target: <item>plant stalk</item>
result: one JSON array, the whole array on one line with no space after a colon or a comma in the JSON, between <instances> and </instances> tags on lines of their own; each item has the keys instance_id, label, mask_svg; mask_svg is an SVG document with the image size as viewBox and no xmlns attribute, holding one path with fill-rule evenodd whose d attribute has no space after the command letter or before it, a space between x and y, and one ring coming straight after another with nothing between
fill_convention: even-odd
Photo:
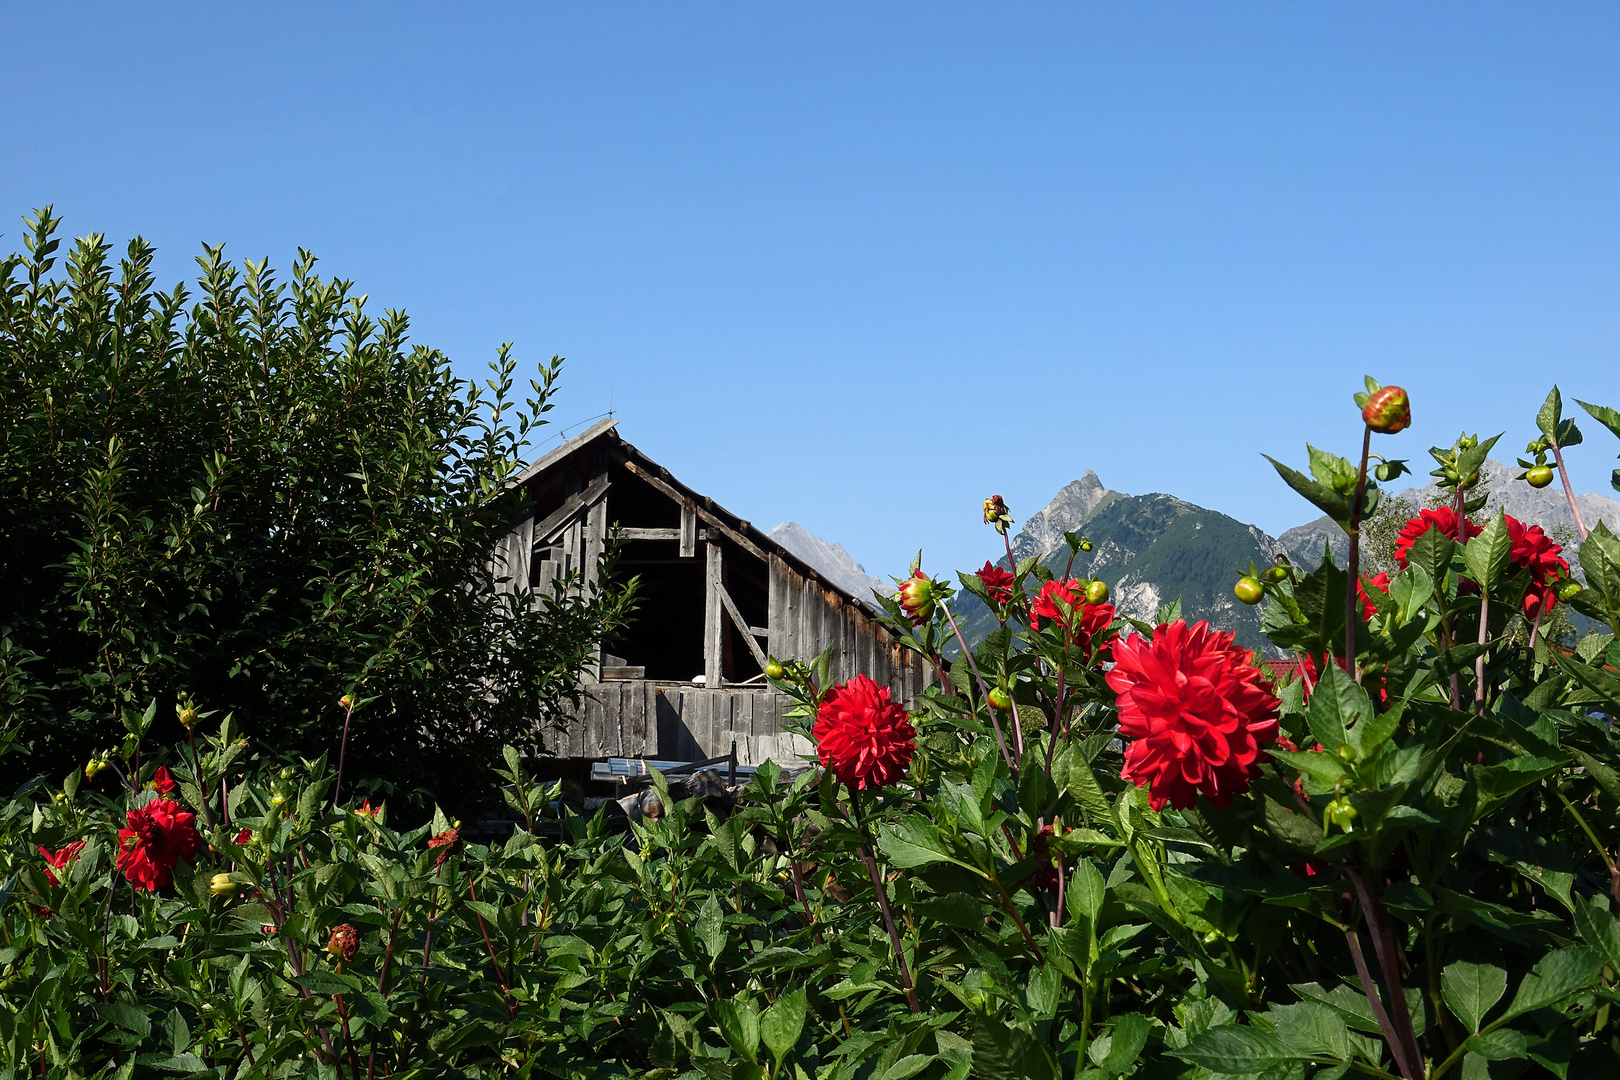
<instances>
[{"instance_id":1,"label":"plant stalk","mask_svg":"<svg viewBox=\"0 0 1620 1080\"><path fill-rule=\"evenodd\" d=\"M1351 510L1351 522L1348 531L1348 572L1345 651L1347 668L1359 685L1364 674L1356 660L1355 638L1357 626L1360 620L1359 579L1359 532L1366 485L1367 466L1370 453L1371 426L1364 426L1364 438Z\"/></svg>"},{"instance_id":2,"label":"plant stalk","mask_svg":"<svg viewBox=\"0 0 1620 1080\"><path fill-rule=\"evenodd\" d=\"M1550 447L1554 455L1562 486L1575 523L1583 543L1589 534L1580 510L1576 502L1560 448L1555 441L1549 439Z\"/></svg>"}]
</instances>

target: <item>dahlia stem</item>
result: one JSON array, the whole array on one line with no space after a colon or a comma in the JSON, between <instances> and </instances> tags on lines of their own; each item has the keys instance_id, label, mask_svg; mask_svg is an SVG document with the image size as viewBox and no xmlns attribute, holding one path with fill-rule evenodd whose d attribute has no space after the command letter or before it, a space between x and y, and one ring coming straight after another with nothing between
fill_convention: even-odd
<instances>
[{"instance_id":1,"label":"dahlia stem","mask_svg":"<svg viewBox=\"0 0 1620 1080\"><path fill-rule=\"evenodd\" d=\"M1533 656L1538 640L1540 626L1548 605L1544 601L1538 608L1537 613L1532 623L1531 632L1529 639L1529 648Z\"/></svg>"},{"instance_id":2,"label":"dahlia stem","mask_svg":"<svg viewBox=\"0 0 1620 1080\"><path fill-rule=\"evenodd\" d=\"M860 852L872 883L897 963L902 985L911 1011L915 1015L921 1012L910 974L904 958L903 947L897 932L883 882L873 854L876 848L869 826L862 811L859 793L851 788L851 798L856 822L865 843Z\"/></svg>"},{"instance_id":3,"label":"dahlia stem","mask_svg":"<svg viewBox=\"0 0 1620 1080\"><path fill-rule=\"evenodd\" d=\"M1475 696L1475 708L1478 715L1484 715L1486 703L1485 656L1483 650L1475 662L1476 685ZM1478 644L1484 646L1488 639L1488 622L1489 600L1488 592L1482 586L1479 619Z\"/></svg>"},{"instance_id":4,"label":"dahlia stem","mask_svg":"<svg viewBox=\"0 0 1620 1080\"><path fill-rule=\"evenodd\" d=\"M939 605L953 631L985 700L987 708L1000 749L1012 775L1016 777L1019 771L1010 753L994 708L988 706L989 689L978 669L972 651L968 647L948 605L944 600L940 600ZM1019 759L1022 760L1022 733L1020 728L1015 730L1019 751ZM1017 715L1015 710L1014 719L1017 724Z\"/></svg>"},{"instance_id":5,"label":"dahlia stem","mask_svg":"<svg viewBox=\"0 0 1620 1080\"><path fill-rule=\"evenodd\" d=\"M346 712L340 747L340 759L334 789L333 808L337 808L340 804L341 785L343 776L347 740L349 732L350 719L354 710L354 704L352 696Z\"/></svg>"},{"instance_id":6,"label":"dahlia stem","mask_svg":"<svg viewBox=\"0 0 1620 1080\"><path fill-rule=\"evenodd\" d=\"M1372 895L1362 874L1353 867L1346 866L1346 872L1354 886L1371 934L1384 979L1398 1041L1391 1044L1392 1054L1399 1048L1397 1061L1402 1063L1402 1071L1412 1080L1422 1080L1422 1058L1411 1023L1401 983L1396 946L1387 913ZM1370 1002L1374 991L1368 990ZM1355 951L1359 953L1359 942Z\"/></svg>"},{"instance_id":7,"label":"dahlia stem","mask_svg":"<svg viewBox=\"0 0 1620 1080\"><path fill-rule=\"evenodd\" d=\"M1357 933L1353 926L1346 926L1344 932L1351 956L1370 1007L1401 1074L1412 1080L1418 1080L1419 1075L1409 1071L1404 1061L1405 1051L1382 1001L1364 956Z\"/></svg>"},{"instance_id":8,"label":"dahlia stem","mask_svg":"<svg viewBox=\"0 0 1620 1080\"><path fill-rule=\"evenodd\" d=\"M187 729L192 758L192 764L194 777L200 796L206 826L212 831L213 825L208 788L205 784L200 765L200 761L195 742L195 725L189 725Z\"/></svg>"},{"instance_id":9,"label":"dahlia stem","mask_svg":"<svg viewBox=\"0 0 1620 1080\"><path fill-rule=\"evenodd\" d=\"M1560 448L1555 441L1549 439L1550 447L1554 455L1566 499L1583 543L1589 534L1574 496Z\"/></svg>"},{"instance_id":10,"label":"dahlia stem","mask_svg":"<svg viewBox=\"0 0 1620 1080\"><path fill-rule=\"evenodd\" d=\"M1366 485L1367 464L1369 459L1372 428L1364 425L1363 445L1351 510L1351 520L1348 532L1348 558L1345 654L1348 668L1358 685L1362 680L1362 670L1356 661L1355 638L1360 615L1359 592L1359 532Z\"/></svg>"}]
</instances>

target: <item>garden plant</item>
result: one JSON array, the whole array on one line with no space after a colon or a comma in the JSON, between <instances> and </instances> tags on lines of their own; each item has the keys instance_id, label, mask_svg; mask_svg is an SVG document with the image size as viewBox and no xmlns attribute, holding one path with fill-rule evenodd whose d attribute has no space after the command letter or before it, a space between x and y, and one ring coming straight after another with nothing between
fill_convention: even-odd
<instances>
[{"instance_id":1,"label":"garden plant","mask_svg":"<svg viewBox=\"0 0 1620 1080\"><path fill-rule=\"evenodd\" d=\"M1612 717L1620 710L1620 539L1572 506L1583 542L1573 565L1537 524L1482 513L1477 473L1497 439L1466 436L1429 451L1452 505L1417 513L1401 532L1394 573L1359 573L1360 528L1406 463L1378 452L1412 437L1406 392L1368 382L1356 457L1311 448L1304 471L1276 462L1281 479L1345 528L1348 565L1233 567L1237 599L1264 604L1266 635L1294 669L1285 675L1171 604L1149 622L1119 616L1103 583L1008 555L950 583L916 568L884 604L886 624L938 674L909 704L862 677L829 685L827 664L769 663L772 684L793 697L818 759L763 766L731 812L674 796L655 773L661 811L619 830L574 814L511 745L489 771L515 827L486 844L445 813L395 829L389 807L339 785L341 735L329 724L330 754L271 764L244 722L204 698L116 711L122 738L109 754L24 783L0 812L0 1077L320 1077L1011 1078L1599 1077L1619 1074L1620 768ZM1568 492L1565 453L1583 440L1555 388L1538 412L1524 482L1539 483L1545 454ZM1539 623L1564 604L1599 628L1569 650L1539 639ZM989 605L999 628L974 645L956 631L964 604ZM18 696L6 738L25 740L41 712ZM993 496L984 520L1006 538L1012 511ZM1620 413L1582 405L1617 436Z\"/></svg>"}]
</instances>

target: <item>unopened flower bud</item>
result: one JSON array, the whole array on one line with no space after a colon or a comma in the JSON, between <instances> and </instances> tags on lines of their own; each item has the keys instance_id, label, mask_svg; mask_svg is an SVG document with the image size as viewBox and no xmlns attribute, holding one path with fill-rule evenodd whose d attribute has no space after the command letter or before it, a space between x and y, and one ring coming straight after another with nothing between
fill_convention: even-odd
<instances>
[{"instance_id":1,"label":"unopened flower bud","mask_svg":"<svg viewBox=\"0 0 1620 1080\"><path fill-rule=\"evenodd\" d=\"M1545 465L1533 466L1525 473L1524 478L1531 487L1538 489L1544 488L1551 484L1554 478L1554 470L1549 466Z\"/></svg>"},{"instance_id":2,"label":"unopened flower bud","mask_svg":"<svg viewBox=\"0 0 1620 1080\"><path fill-rule=\"evenodd\" d=\"M1264 589L1260 581L1250 575L1243 575L1234 586L1234 594L1243 603L1251 606L1260 602L1264 595Z\"/></svg>"},{"instance_id":3,"label":"unopened flower bud","mask_svg":"<svg viewBox=\"0 0 1620 1080\"><path fill-rule=\"evenodd\" d=\"M1554 593L1559 601L1568 601L1583 590L1581 583L1573 578L1569 578L1558 583Z\"/></svg>"},{"instance_id":4,"label":"unopened flower bud","mask_svg":"<svg viewBox=\"0 0 1620 1080\"><path fill-rule=\"evenodd\" d=\"M354 701L351 695L345 694L340 697L338 704L345 709L352 709L354 706Z\"/></svg>"},{"instance_id":5,"label":"unopened flower bud","mask_svg":"<svg viewBox=\"0 0 1620 1080\"><path fill-rule=\"evenodd\" d=\"M993 525L999 533L1005 534L1013 520L1010 516L1010 512L1001 495L997 494L983 500L983 519L985 523Z\"/></svg>"},{"instance_id":6,"label":"unopened flower bud","mask_svg":"<svg viewBox=\"0 0 1620 1080\"><path fill-rule=\"evenodd\" d=\"M85 767L84 774L86 780L94 780L96 776L111 766L104 755L97 755L90 760Z\"/></svg>"},{"instance_id":7,"label":"unopened flower bud","mask_svg":"<svg viewBox=\"0 0 1620 1080\"><path fill-rule=\"evenodd\" d=\"M350 924L345 923L335 927L331 933L326 951L341 961L351 961L358 951L359 935L355 928Z\"/></svg>"},{"instance_id":8,"label":"unopened flower bud","mask_svg":"<svg viewBox=\"0 0 1620 1080\"><path fill-rule=\"evenodd\" d=\"M1362 415L1365 422L1373 431L1393 435L1411 424L1410 402L1406 391L1398 386L1386 386L1371 395L1362 410Z\"/></svg>"},{"instance_id":9,"label":"unopened flower bud","mask_svg":"<svg viewBox=\"0 0 1620 1080\"><path fill-rule=\"evenodd\" d=\"M899 601L903 610L913 624L918 625L929 620L933 614L937 589L936 583L919 569L913 571L912 576L901 583L898 589Z\"/></svg>"},{"instance_id":10,"label":"unopened flower bud","mask_svg":"<svg viewBox=\"0 0 1620 1080\"><path fill-rule=\"evenodd\" d=\"M188 730L194 727L198 721L198 714L196 709L190 706L182 708L177 708L177 720Z\"/></svg>"},{"instance_id":11,"label":"unopened flower bud","mask_svg":"<svg viewBox=\"0 0 1620 1080\"><path fill-rule=\"evenodd\" d=\"M236 895L240 888L239 884L233 881L229 873L217 873L211 877L209 888L214 895L228 897Z\"/></svg>"},{"instance_id":12,"label":"unopened flower bud","mask_svg":"<svg viewBox=\"0 0 1620 1080\"><path fill-rule=\"evenodd\" d=\"M1324 817L1328 826L1336 826L1347 833L1353 831L1353 820L1358 816L1358 812L1345 796L1340 796L1331 802L1324 810Z\"/></svg>"},{"instance_id":13,"label":"unopened flower bud","mask_svg":"<svg viewBox=\"0 0 1620 1080\"><path fill-rule=\"evenodd\" d=\"M1086 603L1093 605L1101 605L1108 601L1110 594L1109 587L1101 579L1090 582L1086 590Z\"/></svg>"},{"instance_id":14,"label":"unopened flower bud","mask_svg":"<svg viewBox=\"0 0 1620 1080\"><path fill-rule=\"evenodd\" d=\"M1006 690L1001 687L994 687L989 690L988 701L991 707L999 712L1009 712L1012 706L1012 699Z\"/></svg>"},{"instance_id":15,"label":"unopened flower bud","mask_svg":"<svg viewBox=\"0 0 1620 1080\"><path fill-rule=\"evenodd\" d=\"M767 678L774 680L781 680L784 676L786 672L781 662L774 658L768 658L764 671Z\"/></svg>"}]
</instances>

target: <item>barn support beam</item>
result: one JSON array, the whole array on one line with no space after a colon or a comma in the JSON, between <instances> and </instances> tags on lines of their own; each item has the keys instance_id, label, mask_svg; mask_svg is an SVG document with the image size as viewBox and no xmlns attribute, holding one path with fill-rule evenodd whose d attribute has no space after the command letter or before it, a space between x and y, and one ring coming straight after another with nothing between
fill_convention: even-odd
<instances>
[{"instance_id":1,"label":"barn support beam","mask_svg":"<svg viewBox=\"0 0 1620 1080\"><path fill-rule=\"evenodd\" d=\"M724 593L722 581L723 564L721 546L711 541L706 545L707 555L705 585L704 652L705 683L708 687L717 688L723 683L723 625L722 616L723 604L721 597Z\"/></svg>"}]
</instances>

